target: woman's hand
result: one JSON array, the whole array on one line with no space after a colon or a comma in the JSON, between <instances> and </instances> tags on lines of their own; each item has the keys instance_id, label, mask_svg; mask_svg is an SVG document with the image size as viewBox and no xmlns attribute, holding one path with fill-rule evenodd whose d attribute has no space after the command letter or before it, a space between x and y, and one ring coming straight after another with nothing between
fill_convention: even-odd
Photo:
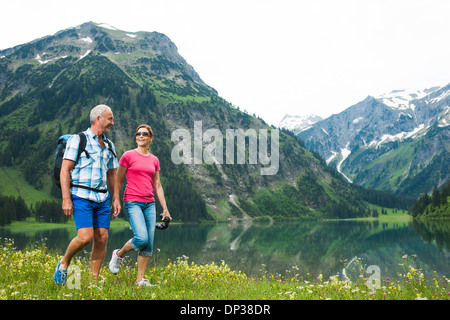
<instances>
[{"instance_id":1,"label":"woman's hand","mask_svg":"<svg viewBox=\"0 0 450 320\"><path fill-rule=\"evenodd\" d=\"M171 222L172 219L170 214L167 208L165 210L164 208L162 219L163 221L165 217L168 217L170 220Z\"/></svg>"}]
</instances>

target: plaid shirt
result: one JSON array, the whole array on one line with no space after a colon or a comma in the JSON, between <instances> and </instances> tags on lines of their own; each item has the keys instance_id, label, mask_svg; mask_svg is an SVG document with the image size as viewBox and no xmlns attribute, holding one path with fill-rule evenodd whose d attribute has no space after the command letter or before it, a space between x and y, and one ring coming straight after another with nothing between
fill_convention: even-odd
<instances>
[{"instance_id":1,"label":"plaid shirt","mask_svg":"<svg viewBox=\"0 0 450 320\"><path fill-rule=\"evenodd\" d=\"M98 142L98 138L89 127L84 133L86 136L86 149L90 156L88 159L83 151L78 161L74 166L71 172L71 182L77 185L81 185L97 189L107 189L107 170L118 168L118 160L108 148L107 143L103 150ZM91 200L98 203L105 201L110 193L101 193L81 188L71 187L71 194L87 200ZM80 139L78 135L73 135L67 140L66 148L63 159L76 161ZM115 153L114 145L111 141L111 146Z\"/></svg>"}]
</instances>

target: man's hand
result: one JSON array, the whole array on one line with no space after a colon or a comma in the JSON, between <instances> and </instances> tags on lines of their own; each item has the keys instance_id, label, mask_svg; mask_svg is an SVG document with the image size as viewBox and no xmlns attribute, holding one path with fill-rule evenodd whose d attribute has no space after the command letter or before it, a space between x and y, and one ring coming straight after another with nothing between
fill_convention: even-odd
<instances>
[{"instance_id":1,"label":"man's hand","mask_svg":"<svg viewBox=\"0 0 450 320\"><path fill-rule=\"evenodd\" d=\"M68 200L63 200L62 207L63 211L67 218L70 218L73 214L73 204L71 199L66 199Z\"/></svg>"},{"instance_id":2,"label":"man's hand","mask_svg":"<svg viewBox=\"0 0 450 320\"><path fill-rule=\"evenodd\" d=\"M121 209L120 200L114 200L111 212L112 216L113 219L117 217L120 213Z\"/></svg>"}]
</instances>

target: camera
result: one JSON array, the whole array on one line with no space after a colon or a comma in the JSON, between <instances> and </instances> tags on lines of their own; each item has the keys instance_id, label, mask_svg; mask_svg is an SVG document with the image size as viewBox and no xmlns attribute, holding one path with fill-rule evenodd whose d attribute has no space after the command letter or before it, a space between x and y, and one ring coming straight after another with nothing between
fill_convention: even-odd
<instances>
[{"instance_id":1,"label":"camera","mask_svg":"<svg viewBox=\"0 0 450 320\"><path fill-rule=\"evenodd\" d=\"M156 224L156 228L160 230L163 230L168 228L170 222L170 218L166 216L163 221L163 223L160 223ZM160 218L162 219L163 218L163 214L160 214Z\"/></svg>"}]
</instances>

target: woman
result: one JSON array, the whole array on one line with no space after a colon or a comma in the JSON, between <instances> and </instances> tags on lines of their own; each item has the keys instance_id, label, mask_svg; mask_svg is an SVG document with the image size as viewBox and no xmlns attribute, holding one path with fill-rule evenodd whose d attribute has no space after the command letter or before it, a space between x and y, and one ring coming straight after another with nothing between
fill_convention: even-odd
<instances>
[{"instance_id":1,"label":"woman","mask_svg":"<svg viewBox=\"0 0 450 320\"><path fill-rule=\"evenodd\" d=\"M148 280L144 278L145 272L151 255L153 250L153 243L155 228L156 213L154 197L154 191L163 209L163 218L168 217L172 220L165 201L163 189L161 185L159 174L160 167L158 158L150 153L149 146L153 139L153 131L149 125L143 124L136 129L136 138L137 148L132 150L126 151L122 156L119 162L119 166L116 179L115 190L119 191L125 175L127 176L127 183L124 194L124 206L126 207L130 225L134 235L121 249L117 249L113 251L111 260L109 266L110 271L115 274L119 273L120 266L125 254L130 251L134 250L138 251L138 272L136 282L137 286L152 286ZM118 196L114 198L114 208L120 208L120 201ZM113 213L113 217L117 217L121 209Z\"/></svg>"}]
</instances>

